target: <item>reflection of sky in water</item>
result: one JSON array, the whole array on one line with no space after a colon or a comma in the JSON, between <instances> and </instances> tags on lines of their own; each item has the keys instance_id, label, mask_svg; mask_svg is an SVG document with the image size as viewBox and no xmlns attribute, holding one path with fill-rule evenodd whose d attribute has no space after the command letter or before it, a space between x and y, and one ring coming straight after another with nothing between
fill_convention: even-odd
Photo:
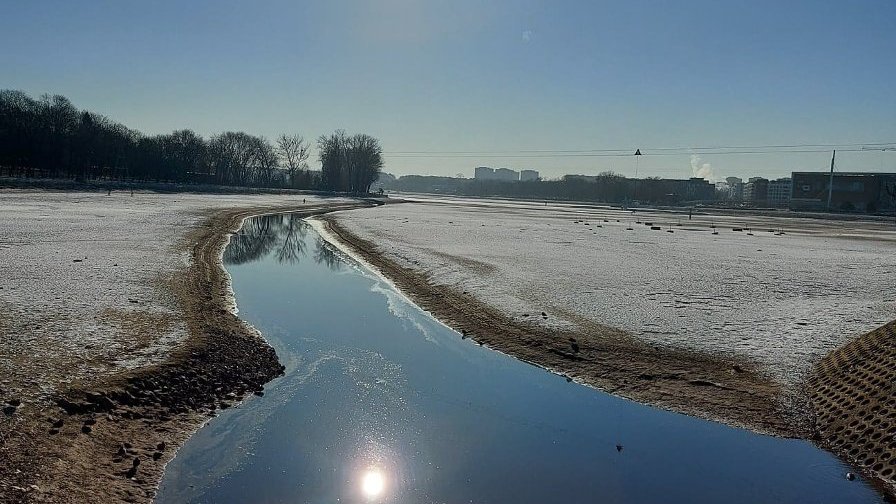
<instances>
[{"instance_id":1,"label":"reflection of sky in water","mask_svg":"<svg viewBox=\"0 0 896 504\"><path fill-rule=\"evenodd\" d=\"M194 436L170 464L159 495L159 502L516 502L875 502L875 495L861 482L844 480L845 466L806 442L775 439L637 405L578 385L465 340L412 305L369 272L340 262L339 254L314 253L321 245L314 231L283 219L260 223L246 222L243 237L255 232L265 247L245 242L227 259L242 316L265 334L288 369L285 376L268 385L265 396L225 412ZM279 250L288 243L297 253ZM282 233L298 235L294 242Z\"/></svg>"}]
</instances>

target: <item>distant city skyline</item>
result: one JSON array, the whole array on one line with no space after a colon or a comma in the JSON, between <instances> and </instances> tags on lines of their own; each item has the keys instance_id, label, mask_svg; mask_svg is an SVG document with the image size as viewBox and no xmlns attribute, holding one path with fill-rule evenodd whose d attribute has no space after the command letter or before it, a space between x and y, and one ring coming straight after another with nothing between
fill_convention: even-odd
<instances>
[{"instance_id":1,"label":"distant city skyline","mask_svg":"<svg viewBox=\"0 0 896 504\"><path fill-rule=\"evenodd\" d=\"M752 177L762 177L770 179L789 177L794 171L829 171L833 149L817 152L740 154L662 155L661 160L649 164L630 156L617 156L618 163L605 162L595 162L589 172L584 164L586 171L560 168L551 168L547 162L522 164L510 163L472 165L467 169L453 174L443 173L428 173L412 170L406 173L397 173L386 169L385 171L396 176L409 175L429 175L474 178L476 167L505 168L517 171L535 170L544 179L556 179L568 175L597 175L604 172L611 172L630 178L658 177L669 178L682 178L699 177L715 182L724 182L727 177L738 177L745 181ZM887 148L869 147L865 150L850 148L838 150L835 165L835 172L896 172L896 155L893 148ZM778 159L791 161L777 161L778 169L768 166L762 161L752 164L753 168L741 173L727 171L720 173L706 159L723 159L745 155L760 160ZM534 169L536 165L549 166L545 169ZM686 160L689 164L682 168L682 160Z\"/></svg>"},{"instance_id":2,"label":"distant city skyline","mask_svg":"<svg viewBox=\"0 0 896 504\"><path fill-rule=\"evenodd\" d=\"M312 139L337 129L368 133L382 140L387 173L473 176L476 165L538 170L543 178L613 171L628 176L687 177L697 174L719 181L729 176L778 178L794 171L827 170L831 152L725 154L685 149L689 147L883 143L896 141L896 100L891 89L896 79L896 2L881 0L850 2L723 2L704 0L665 4L646 0L614 3L521 1L480 3L468 0L442 4L407 0L292 3L282 0L247 3L234 0L148 3L45 1L7 4L0 25L2 87L68 96L76 106L98 112L151 135L188 127L205 136L238 129L272 138L281 133L298 133ZM838 171L896 171L896 151L842 151L837 156ZM643 151L645 156L535 155L531 151L608 150ZM684 148L674 155L652 155L658 148Z\"/></svg>"}]
</instances>

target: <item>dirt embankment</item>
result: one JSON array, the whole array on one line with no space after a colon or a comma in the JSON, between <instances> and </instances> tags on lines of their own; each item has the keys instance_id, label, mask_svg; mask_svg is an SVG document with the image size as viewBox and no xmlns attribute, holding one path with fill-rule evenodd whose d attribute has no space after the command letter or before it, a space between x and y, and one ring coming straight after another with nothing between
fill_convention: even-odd
<instances>
[{"instance_id":1,"label":"dirt embankment","mask_svg":"<svg viewBox=\"0 0 896 504\"><path fill-rule=\"evenodd\" d=\"M262 395L263 385L283 372L275 352L259 335L230 311L229 279L220 265L220 256L229 234L237 229L245 217L262 213L292 211L308 215L364 206L360 203L309 207L262 207L212 212L201 225L189 232L181 245L191 253L191 266L166 281L175 295L190 336L161 364L82 383L72 383L69 389L57 395L56 404L20 409L16 402L2 404L4 411L0 418L0 502L150 502L166 465L176 450L208 417L253 393Z\"/></svg>"},{"instance_id":2,"label":"dirt embankment","mask_svg":"<svg viewBox=\"0 0 896 504\"><path fill-rule=\"evenodd\" d=\"M896 501L896 320L854 340L829 354L817 364L807 385L813 410L816 441L848 462L858 467L870 477L879 482L892 500Z\"/></svg>"},{"instance_id":3,"label":"dirt embankment","mask_svg":"<svg viewBox=\"0 0 896 504\"><path fill-rule=\"evenodd\" d=\"M551 369L568 377L614 394L667 409L781 436L797 436L806 433L805 425L798 421L799 415L784 406L781 387L763 375L748 362L647 345L619 330L582 320L583 331L554 330L535 324L520 323L464 292L433 283L426 275L402 266L379 253L375 245L353 234L331 217L324 217L324 221L331 232L389 278L418 304L469 338L525 361ZM533 320L548 314L531 313Z\"/></svg>"}]
</instances>

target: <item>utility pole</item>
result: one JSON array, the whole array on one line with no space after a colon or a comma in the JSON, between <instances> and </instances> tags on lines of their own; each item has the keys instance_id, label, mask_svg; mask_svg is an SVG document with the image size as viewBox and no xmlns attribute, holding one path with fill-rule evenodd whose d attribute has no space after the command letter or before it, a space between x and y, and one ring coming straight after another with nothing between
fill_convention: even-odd
<instances>
[{"instance_id":1,"label":"utility pole","mask_svg":"<svg viewBox=\"0 0 896 504\"><path fill-rule=\"evenodd\" d=\"M827 209L830 210L832 199L833 184L834 172L836 150L833 150L830 168L829 189L827 204Z\"/></svg>"},{"instance_id":2,"label":"utility pole","mask_svg":"<svg viewBox=\"0 0 896 504\"><path fill-rule=\"evenodd\" d=\"M634 154L636 157L635 177L637 180L638 176L638 167L640 156L642 156L642 153L641 153L639 148L637 148L635 153Z\"/></svg>"}]
</instances>

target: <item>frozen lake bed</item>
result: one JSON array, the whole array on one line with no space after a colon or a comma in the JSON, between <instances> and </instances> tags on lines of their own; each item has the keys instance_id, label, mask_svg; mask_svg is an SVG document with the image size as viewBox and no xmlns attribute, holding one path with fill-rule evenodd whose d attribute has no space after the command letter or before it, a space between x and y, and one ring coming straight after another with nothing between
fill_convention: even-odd
<instances>
[{"instance_id":1,"label":"frozen lake bed","mask_svg":"<svg viewBox=\"0 0 896 504\"><path fill-rule=\"evenodd\" d=\"M375 244L381 253L401 264L428 275L432 282L464 291L520 320L584 331L597 324L621 329L651 344L715 354L732 354L755 361L774 379L790 387L801 382L811 365L829 351L855 337L896 318L896 227L893 223L814 219L771 216L694 215L639 211L635 212L578 205L479 200L420 198L408 203L337 213L337 221L352 233Z\"/></svg>"}]
</instances>

